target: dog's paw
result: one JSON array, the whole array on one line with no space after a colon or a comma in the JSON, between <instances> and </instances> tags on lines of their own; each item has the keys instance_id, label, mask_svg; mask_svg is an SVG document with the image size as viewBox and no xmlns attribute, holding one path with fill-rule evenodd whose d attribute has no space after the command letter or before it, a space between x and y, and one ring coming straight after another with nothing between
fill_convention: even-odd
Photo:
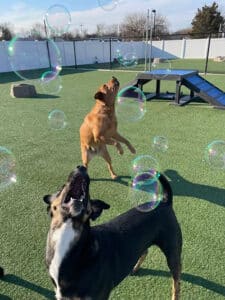
<instances>
[{"instance_id":1,"label":"dog's paw","mask_svg":"<svg viewBox=\"0 0 225 300\"><path fill-rule=\"evenodd\" d=\"M111 178L114 180L115 180L119 177L115 174L111 174Z\"/></svg>"},{"instance_id":2,"label":"dog's paw","mask_svg":"<svg viewBox=\"0 0 225 300\"><path fill-rule=\"evenodd\" d=\"M120 143L117 142L116 145L117 150L120 155L123 155L124 152L122 147Z\"/></svg>"},{"instance_id":3,"label":"dog's paw","mask_svg":"<svg viewBox=\"0 0 225 300\"><path fill-rule=\"evenodd\" d=\"M129 149L132 154L136 154L136 151L134 147L130 146Z\"/></svg>"},{"instance_id":4,"label":"dog's paw","mask_svg":"<svg viewBox=\"0 0 225 300\"><path fill-rule=\"evenodd\" d=\"M124 152L122 148L120 149L118 149L118 153L121 155L123 155Z\"/></svg>"}]
</instances>

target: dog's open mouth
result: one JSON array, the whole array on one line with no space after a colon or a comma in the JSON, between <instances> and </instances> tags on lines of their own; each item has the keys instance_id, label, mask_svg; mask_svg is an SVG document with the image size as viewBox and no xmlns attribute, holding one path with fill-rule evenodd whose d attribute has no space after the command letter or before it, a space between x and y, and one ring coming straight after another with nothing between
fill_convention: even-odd
<instances>
[{"instance_id":1,"label":"dog's open mouth","mask_svg":"<svg viewBox=\"0 0 225 300\"><path fill-rule=\"evenodd\" d=\"M72 173L69 177L69 189L62 203L62 208L73 217L76 216L80 215L81 213L85 211L87 205L88 199L88 194L89 178L86 172L86 168L82 167L78 167L76 171Z\"/></svg>"}]
</instances>

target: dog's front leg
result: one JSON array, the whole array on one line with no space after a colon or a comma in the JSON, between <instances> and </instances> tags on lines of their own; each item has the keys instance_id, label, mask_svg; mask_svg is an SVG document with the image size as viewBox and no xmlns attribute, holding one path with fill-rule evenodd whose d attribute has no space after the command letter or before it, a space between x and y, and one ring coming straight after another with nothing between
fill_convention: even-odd
<instances>
[{"instance_id":1,"label":"dog's front leg","mask_svg":"<svg viewBox=\"0 0 225 300\"><path fill-rule=\"evenodd\" d=\"M123 143L127 146L131 153L135 154L136 152L135 148L131 145L129 141L122 136L117 132L113 135L113 138L119 142Z\"/></svg>"}]
</instances>

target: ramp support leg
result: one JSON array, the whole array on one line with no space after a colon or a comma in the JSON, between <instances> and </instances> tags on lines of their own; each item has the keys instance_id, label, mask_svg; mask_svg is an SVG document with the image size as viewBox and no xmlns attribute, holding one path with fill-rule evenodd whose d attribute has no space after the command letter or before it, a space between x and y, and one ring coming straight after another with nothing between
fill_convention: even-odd
<instances>
[{"instance_id":1,"label":"ramp support leg","mask_svg":"<svg viewBox=\"0 0 225 300\"><path fill-rule=\"evenodd\" d=\"M176 88L175 103L178 104L179 104L180 100L180 96L181 86L181 81L176 81Z\"/></svg>"},{"instance_id":2,"label":"ramp support leg","mask_svg":"<svg viewBox=\"0 0 225 300\"><path fill-rule=\"evenodd\" d=\"M156 97L159 97L160 95L160 80L156 80Z\"/></svg>"}]
</instances>

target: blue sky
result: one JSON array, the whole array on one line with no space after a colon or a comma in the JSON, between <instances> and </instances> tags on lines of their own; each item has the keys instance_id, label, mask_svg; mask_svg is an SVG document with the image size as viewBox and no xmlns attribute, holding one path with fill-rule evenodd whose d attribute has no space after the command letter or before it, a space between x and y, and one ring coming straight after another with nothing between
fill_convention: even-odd
<instances>
[{"instance_id":1,"label":"blue sky","mask_svg":"<svg viewBox=\"0 0 225 300\"><path fill-rule=\"evenodd\" d=\"M0 13L1 11L0 23L9 22L14 25L14 29L17 33L22 29L29 30L33 24L38 22L42 23L45 14L51 5L63 5L70 13L72 22L70 28L80 30L82 24L82 29L87 29L89 33L95 31L96 25L102 23L106 25L115 24L119 24L127 14L136 12L147 13L147 9L155 9L157 13L167 18L170 31L173 31L189 27L191 26L191 22L198 9L205 5L211 5L214 1L189 0L184 2L180 0L159 0L155 1L147 0L63 0L27 0L2 0L0 3ZM225 15L225 0L219 0L218 2L220 11Z\"/></svg>"}]
</instances>

